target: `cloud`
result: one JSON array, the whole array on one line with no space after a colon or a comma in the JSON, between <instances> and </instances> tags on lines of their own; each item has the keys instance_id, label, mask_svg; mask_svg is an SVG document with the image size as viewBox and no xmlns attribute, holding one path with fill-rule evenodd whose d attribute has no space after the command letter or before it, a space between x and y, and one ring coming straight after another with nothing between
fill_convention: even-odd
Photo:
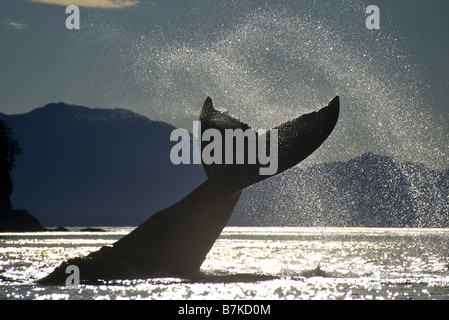
<instances>
[{"instance_id":1,"label":"cloud","mask_svg":"<svg viewBox=\"0 0 449 320\"><path fill-rule=\"evenodd\" d=\"M38 3L63 6L76 5L80 7L90 8L107 9L120 9L134 6L138 5L140 0L29 0L27 1Z\"/></svg>"},{"instance_id":2,"label":"cloud","mask_svg":"<svg viewBox=\"0 0 449 320\"><path fill-rule=\"evenodd\" d=\"M11 27L17 30L24 30L27 26L26 24L15 22L11 21L11 22L6 23Z\"/></svg>"}]
</instances>

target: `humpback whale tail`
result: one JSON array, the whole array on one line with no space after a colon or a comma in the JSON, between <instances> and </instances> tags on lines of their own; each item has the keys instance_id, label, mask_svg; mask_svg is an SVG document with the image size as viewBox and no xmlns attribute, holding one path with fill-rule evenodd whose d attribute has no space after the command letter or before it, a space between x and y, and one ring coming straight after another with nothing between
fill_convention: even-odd
<instances>
[{"instance_id":1,"label":"humpback whale tail","mask_svg":"<svg viewBox=\"0 0 449 320\"><path fill-rule=\"evenodd\" d=\"M327 138L333 130L337 122L339 114L339 96L335 96L331 101L329 105L315 112L309 113L283 123L273 128L277 130L278 138L278 166L277 170L273 175L278 174L294 166L302 161L315 151ZM238 192L251 185L270 177L272 175L261 175L259 170L262 165L260 163L252 164L218 164L206 165L203 163L204 168L209 177L213 175L216 180L221 179L222 183L229 193ZM223 131L229 128L246 130L250 128L248 125L224 112L219 111L213 108L212 100L208 97L205 102L200 116L201 124L201 130L204 131L209 128L215 128L221 131L223 136ZM269 142L270 131L268 131L264 140ZM202 142L201 146L203 149L208 142ZM271 146L267 145L265 149L269 150Z\"/></svg>"},{"instance_id":2,"label":"humpback whale tail","mask_svg":"<svg viewBox=\"0 0 449 320\"><path fill-rule=\"evenodd\" d=\"M47 276L37 282L44 284L63 284L67 276L65 272L68 265L78 265L82 282L103 279L145 278L163 275L184 275L199 269L206 256L228 221L240 196L242 190L246 187L270 177L259 173L261 165L258 161L256 164L203 164L208 179L180 201L169 207L154 214L134 230L110 246L106 246L86 256L68 260L63 263ZM299 163L316 150L329 136L337 123L339 112L339 98L337 95L328 105L316 112L306 114L277 126L278 142L278 166L276 175ZM248 125L224 112L218 111L213 107L212 100L208 97L203 106L200 117L202 131L212 128L222 131L226 129L249 129ZM208 144L202 142L201 150ZM271 135L269 130L266 135Z\"/></svg>"}]
</instances>

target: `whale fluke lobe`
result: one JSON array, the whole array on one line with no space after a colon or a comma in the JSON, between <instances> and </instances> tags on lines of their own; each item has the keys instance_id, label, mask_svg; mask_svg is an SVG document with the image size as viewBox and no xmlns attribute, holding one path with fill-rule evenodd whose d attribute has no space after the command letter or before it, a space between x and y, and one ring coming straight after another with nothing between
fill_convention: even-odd
<instances>
[{"instance_id":1,"label":"whale fluke lobe","mask_svg":"<svg viewBox=\"0 0 449 320\"><path fill-rule=\"evenodd\" d=\"M301 162L316 150L328 137L336 126L338 119L340 106L339 101L339 96L335 96L331 101L329 105L315 112L305 114L295 119L286 122L277 127L279 136L279 145L278 149L279 155L279 168L277 174Z\"/></svg>"},{"instance_id":2,"label":"whale fluke lobe","mask_svg":"<svg viewBox=\"0 0 449 320\"><path fill-rule=\"evenodd\" d=\"M201 123L201 134L203 134L206 130L211 129L215 129L219 131L222 137L225 136L225 129L240 129L244 131L251 128L247 124L236 118L231 116L226 112L219 111L214 108L212 100L210 97L207 97L201 111L199 119ZM222 154L223 156L221 164L211 163L213 164L205 164L203 161L202 164L207 176L209 177L217 172L222 169L225 165L224 157L225 151L224 144L223 147ZM209 141L201 141L201 152L209 143Z\"/></svg>"},{"instance_id":3,"label":"whale fluke lobe","mask_svg":"<svg viewBox=\"0 0 449 320\"><path fill-rule=\"evenodd\" d=\"M67 277L65 270L68 265L78 265L82 282L100 280L148 278L162 276L185 276L192 272L199 270L208 253L228 221L240 196L242 190L247 187L270 177L259 173L261 164L208 164L202 163L208 179L177 203L152 215L137 228L110 246L106 246L86 256L68 260L60 265L49 275L38 281L42 284L64 284ZM318 111L306 114L277 126L278 140L278 168L274 175L282 172L299 163L316 150L332 132L337 122L339 114L339 98L337 95L328 105ZM211 98L207 97L200 114L201 132L211 128L216 129L223 133L227 129L251 129L248 125L224 112L215 109ZM208 142L201 141L201 151L207 146ZM266 135L271 135L269 130Z\"/></svg>"},{"instance_id":4,"label":"whale fluke lobe","mask_svg":"<svg viewBox=\"0 0 449 320\"><path fill-rule=\"evenodd\" d=\"M202 114L207 115L211 115L215 112L213 111L217 112L216 111L213 106L212 99L209 97L207 97L204 103L202 110Z\"/></svg>"}]
</instances>

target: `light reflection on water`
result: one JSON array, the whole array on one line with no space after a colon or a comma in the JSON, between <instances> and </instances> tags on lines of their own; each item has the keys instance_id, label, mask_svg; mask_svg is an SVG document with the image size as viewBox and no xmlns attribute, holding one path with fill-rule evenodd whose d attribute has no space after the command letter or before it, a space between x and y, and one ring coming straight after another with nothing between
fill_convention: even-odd
<instances>
[{"instance_id":1,"label":"light reflection on water","mask_svg":"<svg viewBox=\"0 0 449 320\"><path fill-rule=\"evenodd\" d=\"M392 229L370 228L295 228L227 227L214 245L202 267L201 272L190 279L164 278L137 280L125 280L99 284L83 284L76 288L68 288L64 286L36 286L33 282L50 272L63 261L69 258L85 255L115 241L132 230L132 228L106 228L107 232L88 232L0 233L0 299L449 299L448 249L449 245L449 229ZM323 273L316 272L318 266Z\"/></svg>"}]
</instances>

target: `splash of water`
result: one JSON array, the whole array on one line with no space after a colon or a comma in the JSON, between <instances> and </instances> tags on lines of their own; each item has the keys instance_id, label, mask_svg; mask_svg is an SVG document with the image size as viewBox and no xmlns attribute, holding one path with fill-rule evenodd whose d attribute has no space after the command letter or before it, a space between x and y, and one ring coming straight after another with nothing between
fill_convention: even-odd
<instances>
[{"instance_id":1,"label":"splash of water","mask_svg":"<svg viewBox=\"0 0 449 320\"><path fill-rule=\"evenodd\" d=\"M357 1L347 1L344 6L321 8L318 14L316 8L308 8L292 13L286 8L258 8L240 16L235 23L211 30L200 28L190 35L180 31L175 38L162 33L141 37L132 48L136 80L148 88L144 95L147 105L153 106L152 112L162 112L168 121L181 124L181 118L195 118L205 95L211 95L219 107L223 107L255 127L271 127L304 112L309 112L325 105L336 94L340 95L342 103L342 115L339 125L327 144L310 158L309 162L349 159L355 155L371 151L413 161L424 162L432 166L443 166L447 159L447 133L440 128L433 126L431 116L426 113L427 102L422 99L425 86L420 67L406 51L399 34L391 32L373 32L364 28L362 7Z\"/></svg>"},{"instance_id":2,"label":"splash of water","mask_svg":"<svg viewBox=\"0 0 449 320\"><path fill-rule=\"evenodd\" d=\"M341 97L341 117L336 129L327 142L302 165L306 165L324 161L347 160L368 151L391 156L397 159L424 163L434 168L445 168L449 162L449 133L442 127L437 126L429 111L430 102L425 100L427 84L421 67L407 51L406 45L387 14L382 16L381 30L368 30L365 26L364 4L356 0L347 0L337 5L331 1L322 1L319 5L289 2L279 5L232 1L221 4L206 1L195 5L193 11L184 17L183 26L158 26L132 36L121 21L114 20L112 28L103 18L96 21L95 35L100 47L117 56L120 61L116 92L107 92L112 96L116 106L126 107L155 119L161 120L189 129L197 118L205 96L212 96L217 107L227 109L255 128L269 128L305 112L313 111L325 105L337 94ZM120 92L131 88L133 97Z\"/></svg>"}]
</instances>

